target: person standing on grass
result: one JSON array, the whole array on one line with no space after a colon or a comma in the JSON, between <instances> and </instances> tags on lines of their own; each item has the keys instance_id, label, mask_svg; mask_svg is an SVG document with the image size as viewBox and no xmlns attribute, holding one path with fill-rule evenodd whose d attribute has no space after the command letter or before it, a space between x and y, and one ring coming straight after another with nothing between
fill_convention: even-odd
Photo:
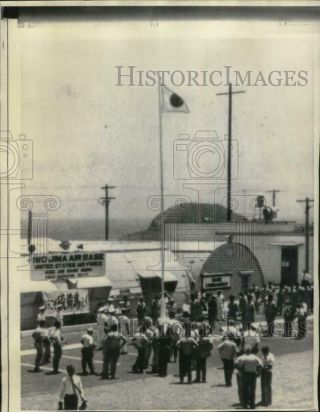
<instances>
[{"instance_id":1,"label":"person standing on grass","mask_svg":"<svg viewBox=\"0 0 320 412\"><path fill-rule=\"evenodd\" d=\"M45 338L45 332L46 334L45 328L46 324L44 320L40 320L38 326L33 333L32 336L34 340L34 346L36 350L36 354L34 372L40 372L40 364L43 354L43 342Z\"/></svg>"},{"instance_id":2,"label":"person standing on grass","mask_svg":"<svg viewBox=\"0 0 320 412\"><path fill-rule=\"evenodd\" d=\"M87 402L84 396L83 386L82 385L81 378L75 374L75 368L71 365L66 366L67 374L62 380L59 392L58 410L78 410L79 397L82 403L79 409L86 409Z\"/></svg>"},{"instance_id":3,"label":"person standing on grass","mask_svg":"<svg viewBox=\"0 0 320 412\"><path fill-rule=\"evenodd\" d=\"M222 343L218 345L218 349L220 356L220 357L223 362L224 369L225 383L228 387L232 386L232 377L234 369L234 360L236 356L237 352L237 348L236 343L227 336L225 336Z\"/></svg>"},{"instance_id":4,"label":"person standing on grass","mask_svg":"<svg viewBox=\"0 0 320 412\"><path fill-rule=\"evenodd\" d=\"M262 359L261 382L261 394L262 398L261 403L262 406L272 406L272 371L275 359L268 346L266 346L261 348L263 356Z\"/></svg>"},{"instance_id":5,"label":"person standing on grass","mask_svg":"<svg viewBox=\"0 0 320 412\"><path fill-rule=\"evenodd\" d=\"M118 332L118 324L112 324L109 331L106 335L103 342L103 362L102 379L115 379L116 368L122 346L126 343L126 339L123 335Z\"/></svg>"},{"instance_id":6,"label":"person standing on grass","mask_svg":"<svg viewBox=\"0 0 320 412\"><path fill-rule=\"evenodd\" d=\"M192 384L192 371L191 371L193 351L198 345L195 339L191 337L191 327L190 323L185 325L185 337L181 338L177 343L177 347L179 351L179 371L180 383L183 383L185 374L188 379L188 384Z\"/></svg>"},{"instance_id":7,"label":"person standing on grass","mask_svg":"<svg viewBox=\"0 0 320 412\"><path fill-rule=\"evenodd\" d=\"M54 328L51 334L50 335L50 340L52 341L53 345L54 354L53 359L53 374L57 374L60 373L59 370L59 363L62 356L62 352L63 338L61 330L61 324L59 321L55 321Z\"/></svg>"},{"instance_id":8,"label":"person standing on grass","mask_svg":"<svg viewBox=\"0 0 320 412\"><path fill-rule=\"evenodd\" d=\"M93 337L93 330L91 327L87 329L87 333L83 335L81 340L82 348L81 353L82 351L82 365L83 375L87 375L88 373L86 369L87 365L88 365L91 376L95 374L93 363L95 345Z\"/></svg>"}]
</instances>

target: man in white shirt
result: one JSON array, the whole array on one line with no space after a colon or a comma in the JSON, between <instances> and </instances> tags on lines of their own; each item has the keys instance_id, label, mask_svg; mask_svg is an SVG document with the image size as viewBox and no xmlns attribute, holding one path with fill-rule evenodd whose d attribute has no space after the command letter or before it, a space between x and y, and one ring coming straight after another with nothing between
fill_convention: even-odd
<instances>
[{"instance_id":1,"label":"man in white shirt","mask_svg":"<svg viewBox=\"0 0 320 412\"><path fill-rule=\"evenodd\" d=\"M108 330L111 330L111 327L114 325L116 325L118 328L119 322L115 315L116 310L114 308L110 307L109 310L109 316L107 318L107 322L106 320Z\"/></svg>"},{"instance_id":2,"label":"man in white shirt","mask_svg":"<svg viewBox=\"0 0 320 412\"><path fill-rule=\"evenodd\" d=\"M255 409L256 380L260 373L262 368L262 363L260 359L247 348L245 355L239 357L236 362L236 366L239 370L241 374L242 388L242 395L243 403L242 407L245 409L249 408L251 409Z\"/></svg>"},{"instance_id":3,"label":"man in white shirt","mask_svg":"<svg viewBox=\"0 0 320 412\"><path fill-rule=\"evenodd\" d=\"M98 348L99 350L102 349L102 345L105 334L105 327L108 320L108 317L105 311L106 311L106 307L100 307L102 308L98 309L97 321L98 331Z\"/></svg>"},{"instance_id":4,"label":"man in white shirt","mask_svg":"<svg viewBox=\"0 0 320 412\"><path fill-rule=\"evenodd\" d=\"M93 330L91 327L87 329L87 333L85 333L82 337L81 341L82 345L82 365L83 375L88 375L88 373L86 370L86 366L88 365L90 372L91 376L95 374L93 363L94 351L95 346L93 336Z\"/></svg>"},{"instance_id":5,"label":"man in white shirt","mask_svg":"<svg viewBox=\"0 0 320 412\"><path fill-rule=\"evenodd\" d=\"M62 304L58 304L56 307L56 311L55 318L56 321L60 322L61 326L61 328L64 324L64 319L63 308Z\"/></svg>"},{"instance_id":6,"label":"man in white shirt","mask_svg":"<svg viewBox=\"0 0 320 412\"><path fill-rule=\"evenodd\" d=\"M66 367L67 372L67 376L65 376L62 380L59 393L58 410L78 410L79 397L82 402L82 405L88 402L85 400L83 388L81 380L79 376L75 374L75 369L71 364Z\"/></svg>"}]
</instances>

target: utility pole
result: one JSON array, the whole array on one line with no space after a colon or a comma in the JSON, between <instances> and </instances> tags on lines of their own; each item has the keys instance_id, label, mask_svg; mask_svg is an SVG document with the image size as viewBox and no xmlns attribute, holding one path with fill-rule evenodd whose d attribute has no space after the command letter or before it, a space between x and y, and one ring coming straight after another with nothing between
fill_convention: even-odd
<instances>
[{"instance_id":1,"label":"utility pole","mask_svg":"<svg viewBox=\"0 0 320 412\"><path fill-rule=\"evenodd\" d=\"M269 193L272 193L272 204L274 208L276 205L276 194L281 192L282 191L275 189L270 190L266 191Z\"/></svg>"},{"instance_id":2,"label":"utility pole","mask_svg":"<svg viewBox=\"0 0 320 412\"><path fill-rule=\"evenodd\" d=\"M307 273L309 273L309 211L312 206L311 203L313 203L313 199L311 199L308 197L304 198L306 199L301 200L297 200L298 203L305 203L305 216L306 214L305 223L305 271Z\"/></svg>"},{"instance_id":3,"label":"utility pole","mask_svg":"<svg viewBox=\"0 0 320 412\"><path fill-rule=\"evenodd\" d=\"M32 242L32 212L30 209L28 212L28 226L27 237L28 247L29 249Z\"/></svg>"},{"instance_id":4,"label":"utility pole","mask_svg":"<svg viewBox=\"0 0 320 412\"><path fill-rule=\"evenodd\" d=\"M105 196L100 198L99 201L99 203L105 206L105 240L108 240L109 238L109 207L111 200L115 199L115 197L110 197L109 194L109 189L114 189L115 187L116 186L112 186L106 185L100 189L105 190Z\"/></svg>"},{"instance_id":5,"label":"utility pole","mask_svg":"<svg viewBox=\"0 0 320 412\"><path fill-rule=\"evenodd\" d=\"M232 217L231 198L231 182L232 176L231 178L232 169L231 165L232 149L232 95L234 94L245 93L245 91L232 91L232 85L233 84L229 83L229 88L228 92L220 93L215 94L218 95L228 95L228 143L227 176L227 221L230 222Z\"/></svg>"}]
</instances>

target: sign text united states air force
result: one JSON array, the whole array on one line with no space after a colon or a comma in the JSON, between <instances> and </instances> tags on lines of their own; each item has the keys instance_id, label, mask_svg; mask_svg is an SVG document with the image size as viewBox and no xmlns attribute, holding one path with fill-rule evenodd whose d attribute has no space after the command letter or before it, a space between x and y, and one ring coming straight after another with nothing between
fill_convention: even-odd
<instances>
[{"instance_id":1,"label":"sign text united states air force","mask_svg":"<svg viewBox=\"0 0 320 412\"><path fill-rule=\"evenodd\" d=\"M68 253L49 253L45 255L38 255L34 254L32 257L32 268L33 278L42 279L47 279L64 276L81 276L90 275L95 276L104 275L105 256L104 253L92 253L78 252L72 253L66 252Z\"/></svg>"}]
</instances>

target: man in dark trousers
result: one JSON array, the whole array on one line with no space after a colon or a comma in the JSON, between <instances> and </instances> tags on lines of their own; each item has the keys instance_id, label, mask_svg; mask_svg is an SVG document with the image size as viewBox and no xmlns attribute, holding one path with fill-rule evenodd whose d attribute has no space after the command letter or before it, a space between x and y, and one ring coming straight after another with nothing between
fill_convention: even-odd
<instances>
[{"instance_id":1,"label":"man in dark trousers","mask_svg":"<svg viewBox=\"0 0 320 412\"><path fill-rule=\"evenodd\" d=\"M103 341L103 364L102 379L115 379L116 368L122 346L126 343L126 339L123 335L118 332L118 325L112 324L109 331L106 335Z\"/></svg>"},{"instance_id":2,"label":"man in dark trousers","mask_svg":"<svg viewBox=\"0 0 320 412\"><path fill-rule=\"evenodd\" d=\"M192 294L191 296L190 309L190 321L193 322L197 322L202 316L202 308L198 299L197 299L195 294Z\"/></svg>"},{"instance_id":3,"label":"man in dark trousers","mask_svg":"<svg viewBox=\"0 0 320 412\"><path fill-rule=\"evenodd\" d=\"M83 375L87 375L88 373L86 370L87 365L88 365L91 376L95 374L93 363L94 351L94 349L96 346L94 342L93 335L93 330L91 327L87 329L87 333L83 335L81 340L82 348L82 365Z\"/></svg>"},{"instance_id":4,"label":"man in dark trousers","mask_svg":"<svg viewBox=\"0 0 320 412\"><path fill-rule=\"evenodd\" d=\"M53 356L53 374L57 374L60 373L59 370L59 363L62 356L62 350L63 338L61 330L61 322L56 320L54 326L55 326L50 336L50 338L53 344L54 355Z\"/></svg>"},{"instance_id":5,"label":"man in dark trousers","mask_svg":"<svg viewBox=\"0 0 320 412\"><path fill-rule=\"evenodd\" d=\"M40 364L43 354L43 343L45 336L45 325L46 325L45 321L41 320L40 320L38 324L38 326L33 333L32 336L34 340L34 346L36 350L36 354L34 372L40 372Z\"/></svg>"},{"instance_id":6,"label":"man in dark trousers","mask_svg":"<svg viewBox=\"0 0 320 412\"><path fill-rule=\"evenodd\" d=\"M208 302L208 317L209 325L212 332L214 329L215 323L217 319L217 310L218 312L217 300L216 296L211 295Z\"/></svg>"},{"instance_id":7,"label":"man in dark trousers","mask_svg":"<svg viewBox=\"0 0 320 412\"><path fill-rule=\"evenodd\" d=\"M291 302L290 303L290 299L287 299L285 303L283 311L284 323L284 336L286 337L290 337L292 336L293 326L292 324L294 320L295 316L295 309Z\"/></svg>"},{"instance_id":8,"label":"man in dark trousers","mask_svg":"<svg viewBox=\"0 0 320 412\"><path fill-rule=\"evenodd\" d=\"M262 347L262 353L263 355L262 360L261 383L261 394L262 398L261 403L262 406L272 406L272 371L275 359L273 354L270 351L268 346L264 346L266 347Z\"/></svg>"},{"instance_id":9,"label":"man in dark trousers","mask_svg":"<svg viewBox=\"0 0 320 412\"><path fill-rule=\"evenodd\" d=\"M136 311L137 313L138 323L140 326L144 323L147 312L146 304L144 299L142 298L140 298L140 300L138 304L137 305Z\"/></svg>"},{"instance_id":10,"label":"man in dark trousers","mask_svg":"<svg viewBox=\"0 0 320 412\"><path fill-rule=\"evenodd\" d=\"M196 362L196 376L195 383L201 383L199 382L206 383L206 375L207 369L206 365L207 363L207 359L211 354L213 346L209 339L206 335L206 328L202 327L199 331L200 337L199 335L198 346L195 350Z\"/></svg>"},{"instance_id":11,"label":"man in dark trousers","mask_svg":"<svg viewBox=\"0 0 320 412\"><path fill-rule=\"evenodd\" d=\"M244 327L246 319L246 308L247 302L246 298L245 298L243 293L239 293L239 312L241 317L241 321L242 327Z\"/></svg>"},{"instance_id":12,"label":"man in dark trousers","mask_svg":"<svg viewBox=\"0 0 320 412\"><path fill-rule=\"evenodd\" d=\"M246 313L245 318L245 322L244 329L248 330L249 328L250 330L251 325L254 321L255 317L255 307L252 300L252 295L249 294L247 297Z\"/></svg>"},{"instance_id":13,"label":"man in dark trousers","mask_svg":"<svg viewBox=\"0 0 320 412\"><path fill-rule=\"evenodd\" d=\"M171 332L169 326L167 330L166 331L164 325L160 325L162 326L159 326L159 335L158 337L159 351L158 372L160 377L166 377L167 375L167 366L170 359L171 340L170 336Z\"/></svg>"},{"instance_id":14,"label":"man in dark trousers","mask_svg":"<svg viewBox=\"0 0 320 412\"><path fill-rule=\"evenodd\" d=\"M235 302L235 297L234 295L230 295L229 297L228 310L228 317L229 321L231 319L235 321L236 323L237 319L238 306Z\"/></svg>"},{"instance_id":15,"label":"man in dark trousers","mask_svg":"<svg viewBox=\"0 0 320 412\"><path fill-rule=\"evenodd\" d=\"M267 333L269 336L273 336L274 332L274 323L276 316L277 312L277 308L274 302L273 301L273 295L269 294L267 299L268 299L266 304L265 307L265 314L267 325Z\"/></svg>"},{"instance_id":16,"label":"man in dark trousers","mask_svg":"<svg viewBox=\"0 0 320 412\"><path fill-rule=\"evenodd\" d=\"M225 382L226 386L232 386L232 377L234 369L234 362L237 352L237 347L234 341L232 340L227 336L225 336L222 343L218 346L219 353L224 365L224 370Z\"/></svg>"},{"instance_id":17,"label":"man in dark trousers","mask_svg":"<svg viewBox=\"0 0 320 412\"><path fill-rule=\"evenodd\" d=\"M194 338L191 337L191 323L186 323L185 326L185 337L181 338L177 343L177 347L179 351L179 369L180 383L183 383L185 374L188 379L188 384L192 384L192 376L191 367L193 352L198 345Z\"/></svg>"},{"instance_id":18,"label":"man in dark trousers","mask_svg":"<svg viewBox=\"0 0 320 412\"><path fill-rule=\"evenodd\" d=\"M242 407L245 409L249 408L251 409L255 409L256 380L261 373L262 363L260 359L256 355L251 352L250 348L246 348L245 355L243 355L237 359L237 363L236 365L239 369L241 373L241 377L243 394L242 395L243 403Z\"/></svg>"},{"instance_id":19,"label":"man in dark trousers","mask_svg":"<svg viewBox=\"0 0 320 412\"><path fill-rule=\"evenodd\" d=\"M158 320L160 316L160 312L161 308L159 296L157 295L155 295L153 301L152 299L151 308L151 317L153 324L157 324Z\"/></svg>"}]
</instances>

